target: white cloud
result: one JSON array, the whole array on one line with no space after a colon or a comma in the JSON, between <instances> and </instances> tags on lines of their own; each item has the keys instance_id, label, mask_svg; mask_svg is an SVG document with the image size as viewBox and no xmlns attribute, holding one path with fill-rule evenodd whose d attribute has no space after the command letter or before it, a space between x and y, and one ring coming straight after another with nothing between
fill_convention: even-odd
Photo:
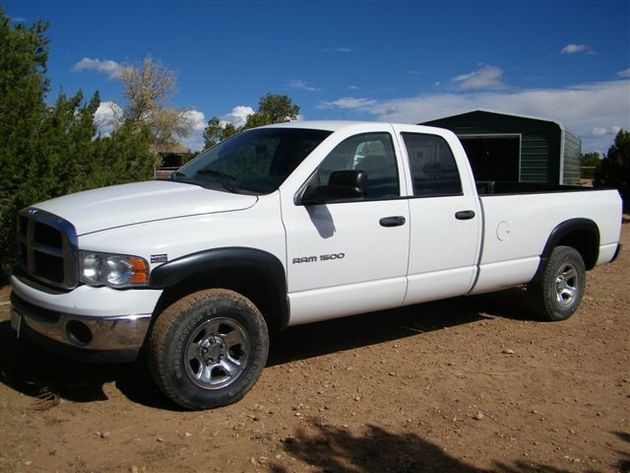
<instances>
[{"instance_id":1,"label":"white cloud","mask_svg":"<svg viewBox=\"0 0 630 473\"><path fill-rule=\"evenodd\" d=\"M27 20L25 18L19 17L9 17L9 20L14 23L25 23Z\"/></svg>"},{"instance_id":2,"label":"white cloud","mask_svg":"<svg viewBox=\"0 0 630 473\"><path fill-rule=\"evenodd\" d=\"M220 117L222 124L230 123L238 127L245 125L248 116L256 112L254 110L252 107L248 106L239 105L234 107L230 112Z\"/></svg>"},{"instance_id":3,"label":"white cloud","mask_svg":"<svg viewBox=\"0 0 630 473\"><path fill-rule=\"evenodd\" d=\"M353 49L348 47L339 47L335 48L324 48L323 50L324 52L335 53L343 53L348 54L353 52Z\"/></svg>"},{"instance_id":4,"label":"white cloud","mask_svg":"<svg viewBox=\"0 0 630 473\"><path fill-rule=\"evenodd\" d=\"M364 98L347 97L343 97L334 101L324 101L317 105L317 108L324 109L331 108L352 109L371 113L371 109L379 103L376 100Z\"/></svg>"},{"instance_id":5,"label":"white cloud","mask_svg":"<svg viewBox=\"0 0 630 473\"><path fill-rule=\"evenodd\" d=\"M116 103L112 101L104 101L99 104L94 116L94 121L97 127L97 134L104 137L109 136L121 122L122 116L122 108ZM191 150L196 151L203 149L204 142L203 137L203 131L207 125L204 114L200 111L192 109L184 112L184 116L188 119L192 129L189 135L182 139L182 144Z\"/></svg>"},{"instance_id":6,"label":"white cloud","mask_svg":"<svg viewBox=\"0 0 630 473\"><path fill-rule=\"evenodd\" d=\"M204 113L197 110L191 109L184 112L184 116L189 122L193 131L203 130L207 125Z\"/></svg>"},{"instance_id":7,"label":"white cloud","mask_svg":"<svg viewBox=\"0 0 630 473\"><path fill-rule=\"evenodd\" d=\"M356 91L354 90L359 90L360 87L356 85L351 85L347 87L349 88L347 89L351 90Z\"/></svg>"},{"instance_id":8,"label":"white cloud","mask_svg":"<svg viewBox=\"0 0 630 473\"><path fill-rule=\"evenodd\" d=\"M321 89L313 86L302 80L292 80L288 83L288 87L301 90L312 92L317 92L321 91Z\"/></svg>"},{"instance_id":9,"label":"white cloud","mask_svg":"<svg viewBox=\"0 0 630 473\"><path fill-rule=\"evenodd\" d=\"M73 72L94 71L107 75L111 79L117 79L120 77L121 65L115 61L111 60L92 59L92 58L85 57L75 64L72 69Z\"/></svg>"},{"instance_id":10,"label":"white cloud","mask_svg":"<svg viewBox=\"0 0 630 473\"><path fill-rule=\"evenodd\" d=\"M622 128L618 126L613 126L609 128L604 128L596 127L592 129L592 134L596 136L616 136Z\"/></svg>"},{"instance_id":11,"label":"white cloud","mask_svg":"<svg viewBox=\"0 0 630 473\"><path fill-rule=\"evenodd\" d=\"M203 112L194 109L185 112L186 116L190 119L193 129L189 136L183 139L182 142L186 147L193 151L200 151L204 148L203 131L207 125L207 120ZM218 116L222 126L229 124L239 127L245 125L248 116L254 113L254 109L249 106L239 105L232 108L231 112Z\"/></svg>"},{"instance_id":12,"label":"white cloud","mask_svg":"<svg viewBox=\"0 0 630 473\"><path fill-rule=\"evenodd\" d=\"M192 151L201 151L204 147L203 131L207 125L205 115L200 111L193 109L184 111L184 117L189 121L191 128L191 132L181 140L183 145Z\"/></svg>"},{"instance_id":13,"label":"white cloud","mask_svg":"<svg viewBox=\"0 0 630 473\"><path fill-rule=\"evenodd\" d=\"M630 68L627 68L627 69L620 71L617 74L618 77L625 78L630 78Z\"/></svg>"},{"instance_id":14,"label":"white cloud","mask_svg":"<svg viewBox=\"0 0 630 473\"><path fill-rule=\"evenodd\" d=\"M557 120L578 134L583 139L583 151L595 149L606 149L611 145L610 132L614 133L615 127L630 129L630 80L612 81L578 85L560 89L529 89L514 91L495 91L456 93L443 93L423 94L419 96L382 101L366 98L344 98L320 104L320 108L336 108L363 112L379 120L394 122L417 123L479 109L484 109L507 113L535 116L551 120ZM593 133L595 129L606 129L606 134Z\"/></svg>"},{"instance_id":15,"label":"white cloud","mask_svg":"<svg viewBox=\"0 0 630 473\"><path fill-rule=\"evenodd\" d=\"M592 49L588 45L584 44L568 44L561 49L561 54L576 54L580 53L593 54Z\"/></svg>"},{"instance_id":16,"label":"white cloud","mask_svg":"<svg viewBox=\"0 0 630 473\"><path fill-rule=\"evenodd\" d=\"M459 90L497 90L506 88L506 86L502 80L503 70L497 66L483 65L478 70L465 74L454 77L452 81L456 83Z\"/></svg>"},{"instance_id":17,"label":"white cloud","mask_svg":"<svg viewBox=\"0 0 630 473\"><path fill-rule=\"evenodd\" d=\"M122 110L119 105L112 101L104 101L99 104L94 116L94 122L97 127L97 133L103 136L109 136L117 125L122 117Z\"/></svg>"}]
</instances>

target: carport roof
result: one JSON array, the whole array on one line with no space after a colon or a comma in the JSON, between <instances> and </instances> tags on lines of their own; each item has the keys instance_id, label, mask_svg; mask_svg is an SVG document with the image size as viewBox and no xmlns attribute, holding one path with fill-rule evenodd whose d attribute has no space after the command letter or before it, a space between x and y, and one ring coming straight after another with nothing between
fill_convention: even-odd
<instances>
[{"instance_id":1,"label":"carport roof","mask_svg":"<svg viewBox=\"0 0 630 473\"><path fill-rule=\"evenodd\" d=\"M513 114L491 110L485 109L477 109L470 111L429 120L418 124L427 124L436 121L444 120L462 116L471 114L476 113L486 113L488 114L499 115L517 118L521 118L546 122L555 124L559 127L562 132L566 131L565 126L560 122L553 120L534 116L518 114Z\"/></svg>"}]
</instances>

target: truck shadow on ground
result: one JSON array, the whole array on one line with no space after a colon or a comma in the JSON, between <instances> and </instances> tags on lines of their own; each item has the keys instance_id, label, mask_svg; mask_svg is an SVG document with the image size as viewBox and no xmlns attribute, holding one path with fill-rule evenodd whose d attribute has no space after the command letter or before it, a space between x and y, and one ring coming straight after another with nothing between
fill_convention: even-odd
<instances>
[{"instance_id":1,"label":"truck shadow on ground","mask_svg":"<svg viewBox=\"0 0 630 473\"><path fill-rule=\"evenodd\" d=\"M480 469L450 455L440 446L413 433L395 433L374 425L365 425L363 434L356 435L346 429L311 421L307 427L299 429L296 433L283 441L283 450L291 456L320 471L328 473L369 473L373 472L394 473L549 473L569 473L573 470L559 468L531 461L516 460L508 463L497 462L489 469ZM270 473L290 473L286 467L273 462L269 467ZM624 465L621 461L618 465L621 472L627 472Z\"/></svg>"},{"instance_id":2,"label":"truck shadow on ground","mask_svg":"<svg viewBox=\"0 0 630 473\"><path fill-rule=\"evenodd\" d=\"M491 294L452 299L410 306L384 311L370 313L290 328L276 335L272 340L268 364L270 366L360 347L372 345L465 324L497 317L515 320L538 320L527 308L526 294L523 289L517 288Z\"/></svg>"},{"instance_id":3,"label":"truck shadow on ground","mask_svg":"<svg viewBox=\"0 0 630 473\"><path fill-rule=\"evenodd\" d=\"M616 465L617 471L624 473L630 473L630 451L623 451L625 452L618 451L620 458ZM629 444L630 444L630 433L624 432L614 432L615 435L621 440Z\"/></svg>"},{"instance_id":4,"label":"truck shadow on ground","mask_svg":"<svg viewBox=\"0 0 630 473\"><path fill-rule=\"evenodd\" d=\"M137 363L117 364L91 364L55 357L27 340L17 340L9 322L4 320L0 325L0 382L34 400L33 408L43 410L56 404L62 399L78 402L103 401L109 399L102 388L106 383L115 382L122 393L132 401L149 406L171 408L166 400L156 389L143 363L139 359Z\"/></svg>"},{"instance_id":5,"label":"truck shadow on ground","mask_svg":"<svg viewBox=\"0 0 630 473\"><path fill-rule=\"evenodd\" d=\"M495 294L442 301L316 323L289 329L274 337L271 344L268 367L321 355L404 338L489 318L499 317L520 320L532 320L532 316L525 310L519 298L524 297L518 289ZM178 409L157 390L152 381L144 359L128 364L90 364L66 360L54 357L25 340L16 340L15 333L10 327L9 321L1 321L0 326L0 382L21 393L41 402L42 409L63 399L79 402L89 402L107 400L102 385L113 382L120 391L133 402L161 409Z\"/></svg>"}]
</instances>

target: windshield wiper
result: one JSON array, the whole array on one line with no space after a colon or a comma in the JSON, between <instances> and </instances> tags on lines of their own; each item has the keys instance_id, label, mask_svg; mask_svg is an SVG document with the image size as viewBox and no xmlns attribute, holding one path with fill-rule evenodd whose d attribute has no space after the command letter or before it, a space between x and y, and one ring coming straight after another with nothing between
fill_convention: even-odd
<instances>
[{"instance_id":1,"label":"windshield wiper","mask_svg":"<svg viewBox=\"0 0 630 473\"><path fill-rule=\"evenodd\" d=\"M182 172L176 171L169 176L168 180L175 182L177 182L195 185L202 187L203 187L200 183L196 182L191 178Z\"/></svg>"},{"instance_id":2,"label":"windshield wiper","mask_svg":"<svg viewBox=\"0 0 630 473\"><path fill-rule=\"evenodd\" d=\"M188 179L188 178L184 173L177 171L176 171L172 173L171 174L169 177L170 180L179 180L176 178L183 178Z\"/></svg>"},{"instance_id":3,"label":"windshield wiper","mask_svg":"<svg viewBox=\"0 0 630 473\"><path fill-rule=\"evenodd\" d=\"M218 170L212 169L201 169L196 172L196 174L204 176L209 176L216 177L223 187L227 190L234 193L238 193L238 188L230 183L230 181L236 181L235 177Z\"/></svg>"}]
</instances>

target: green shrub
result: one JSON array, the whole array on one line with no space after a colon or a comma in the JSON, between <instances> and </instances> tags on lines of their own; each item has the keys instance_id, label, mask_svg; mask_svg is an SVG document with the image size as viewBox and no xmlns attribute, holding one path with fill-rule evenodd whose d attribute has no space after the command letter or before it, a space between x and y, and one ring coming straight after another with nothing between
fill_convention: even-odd
<instances>
[{"instance_id":1,"label":"green shrub","mask_svg":"<svg viewBox=\"0 0 630 473\"><path fill-rule=\"evenodd\" d=\"M29 27L18 25L13 27L0 6L0 282L6 281L14 260L16 231L16 215L19 210L29 205L65 194L102 186L153 178L156 156L150 151L147 126L129 121L123 124L108 137L96 137L95 114L101 101L97 92L87 103L81 92L69 97L61 92L53 106L46 105L44 98L48 92L48 81L44 75L48 54L48 40L44 35L47 26L41 22Z\"/></svg>"}]
</instances>

